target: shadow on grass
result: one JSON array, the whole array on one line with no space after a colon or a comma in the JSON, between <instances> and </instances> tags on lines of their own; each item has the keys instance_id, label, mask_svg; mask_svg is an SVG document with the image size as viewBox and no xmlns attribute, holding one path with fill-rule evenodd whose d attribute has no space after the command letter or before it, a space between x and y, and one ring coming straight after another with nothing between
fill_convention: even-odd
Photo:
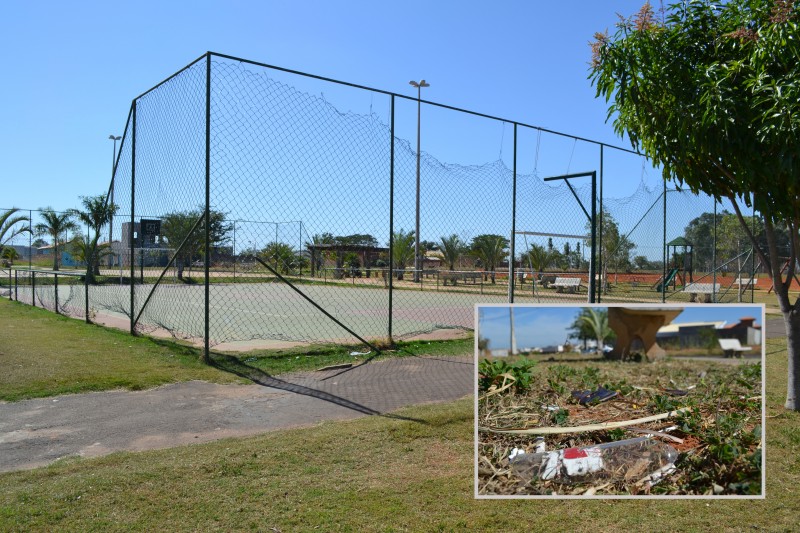
<instances>
[{"instance_id":1,"label":"shadow on grass","mask_svg":"<svg viewBox=\"0 0 800 533\"><path fill-rule=\"evenodd\" d=\"M381 412L343 397L309 387L293 383L274 377L260 369L248 365L237 358L226 354L212 352L210 364L215 368L248 379L257 384L268 387L312 397L344 407L366 415L375 415L387 418L415 422L427 425L428 423L424 420Z\"/></svg>"}]
</instances>

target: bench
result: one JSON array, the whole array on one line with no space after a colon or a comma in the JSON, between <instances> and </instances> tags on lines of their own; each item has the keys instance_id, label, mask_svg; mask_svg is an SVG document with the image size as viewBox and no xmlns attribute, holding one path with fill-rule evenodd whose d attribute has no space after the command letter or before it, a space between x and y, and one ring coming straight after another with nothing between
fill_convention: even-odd
<instances>
[{"instance_id":1,"label":"bench","mask_svg":"<svg viewBox=\"0 0 800 533\"><path fill-rule=\"evenodd\" d=\"M698 302L698 294L704 294L704 303L710 303L712 294L718 294L721 286L719 283L690 283L684 287L683 291L690 294L690 302Z\"/></svg>"},{"instance_id":2,"label":"bench","mask_svg":"<svg viewBox=\"0 0 800 533\"><path fill-rule=\"evenodd\" d=\"M480 272L460 272L450 271L448 272L442 272L440 274L443 285L447 285L450 281L454 287L459 279L461 280L466 284L468 280L472 280L472 284L477 284L481 279L484 273Z\"/></svg>"},{"instance_id":3,"label":"bench","mask_svg":"<svg viewBox=\"0 0 800 533\"><path fill-rule=\"evenodd\" d=\"M539 281L542 287L544 288L548 288L551 284L555 282L558 276L552 275L539 274Z\"/></svg>"},{"instance_id":4,"label":"bench","mask_svg":"<svg viewBox=\"0 0 800 533\"><path fill-rule=\"evenodd\" d=\"M574 278L556 277L554 281L551 284L551 286L556 288L558 292L563 292L564 289L568 290L568 292L573 293L580 290L581 284L581 278Z\"/></svg>"},{"instance_id":5,"label":"bench","mask_svg":"<svg viewBox=\"0 0 800 533\"><path fill-rule=\"evenodd\" d=\"M720 347L721 347L724 353L725 357L741 357L742 353L745 352L750 351L750 347L742 347L738 339L718 339Z\"/></svg>"},{"instance_id":6,"label":"bench","mask_svg":"<svg viewBox=\"0 0 800 533\"><path fill-rule=\"evenodd\" d=\"M738 277L733 283L733 285L739 286L742 290L746 290L753 286L755 280L752 278L744 278Z\"/></svg>"}]
</instances>

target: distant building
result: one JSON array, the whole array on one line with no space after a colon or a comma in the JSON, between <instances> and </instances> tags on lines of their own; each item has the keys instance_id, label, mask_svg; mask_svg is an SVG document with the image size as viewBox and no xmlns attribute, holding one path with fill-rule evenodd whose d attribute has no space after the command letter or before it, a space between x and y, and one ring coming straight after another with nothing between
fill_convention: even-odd
<instances>
[{"instance_id":1,"label":"distant building","mask_svg":"<svg viewBox=\"0 0 800 533\"><path fill-rule=\"evenodd\" d=\"M735 339L739 340L740 344L745 346L761 345L761 326L755 324L755 318L751 317L744 317L736 324L726 325L724 328L717 330L718 338Z\"/></svg>"},{"instance_id":2,"label":"distant building","mask_svg":"<svg viewBox=\"0 0 800 533\"><path fill-rule=\"evenodd\" d=\"M739 340L742 345L756 345L761 343L761 326L755 325L755 318L745 317L735 324L729 324L725 321L716 321L681 323L673 323L660 328L657 334L657 340L682 348L691 348L703 346L710 334L717 338L734 338Z\"/></svg>"}]
</instances>

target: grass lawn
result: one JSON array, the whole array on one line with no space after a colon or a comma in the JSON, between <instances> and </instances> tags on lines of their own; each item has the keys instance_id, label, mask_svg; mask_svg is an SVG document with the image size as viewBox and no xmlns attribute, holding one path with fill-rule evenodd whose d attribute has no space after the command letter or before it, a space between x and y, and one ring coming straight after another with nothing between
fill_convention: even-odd
<instances>
[{"instance_id":1,"label":"grass lawn","mask_svg":"<svg viewBox=\"0 0 800 533\"><path fill-rule=\"evenodd\" d=\"M144 337L133 337L123 332L92 325L23 304L0 299L0 359L3 363L3 371L0 375L0 400L11 401L69 393L126 388L133 390L145 389L167 383L198 379L221 383L243 381L242 379L199 362L196 351L171 343L157 341Z\"/></svg>"},{"instance_id":2,"label":"grass lawn","mask_svg":"<svg viewBox=\"0 0 800 533\"><path fill-rule=\"evenodd\" d=\"M200 350L173 341L132 336L124 332L92 325L23 304L0 299L0 355L4 364L4 372L0 374L0 400L11 401L62 394L125 388L139 390L173 382L202 380L219 383L250 382L245 378L252 369L274 375L288 372L318 369L325 366L346 363L356 364L375 354L355 357L349 353L363 348L338 345L320 345L274 350L257 350L245 353L212 353L213 366L200 363ZM400 342L395 349L381 353L376 359L393 356L470 354L473 347L472 338L433 342L422 341Z\"/></svg>"},{"instance_id":3,"label":"grass lawn","mask_svg":"<svg viewBox=\"0 0 800 533\"><path fill-rule=\"evenodd\" d=\"M122 452L95 459L69 459L32 471L0 474L0 531L195 531L199 530L292 531L583 531L654 530L689 531L796 530L799 505L797 499L800 470L800 413L783 411L786 388L786 349L784 340L769 340L767 350L766 500L555 501L481 500L473 499L473 399L409 408L399 413L424 422L375 417L321 424L317 427L273 432L261 436L141 453ZM30 345L48 344L46 329L28 337ZM0 329L6 340L6 301L0 304ZM36 317L42 321L46 317L81 324L45 313ZM111 331L122 340L137 340ZM9 350L2 346L4 362Z\"/></svg>"}]
</instances>

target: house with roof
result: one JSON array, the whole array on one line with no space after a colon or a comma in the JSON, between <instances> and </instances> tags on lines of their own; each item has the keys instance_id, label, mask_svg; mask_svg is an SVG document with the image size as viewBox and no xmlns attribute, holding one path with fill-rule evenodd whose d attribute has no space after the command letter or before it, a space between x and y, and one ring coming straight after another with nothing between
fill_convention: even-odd
<instances>
[{"instance_id":1,"label":"house with roof","mask_svg":"<svg viewBox=\"0 0 800 533\"><path fill-rule=\"evenodd\" d=\"M689 348L702 347L711 334L718 339L738 339L743 346L757 345L761 343L761 326L755 324L755 318L749 317L742 317L738 323L730 324L725 321L716 321L673 323L664 326L659 329L656 337L659 343L667 344L681 348Z\"/></svg>"}]
</instances>

